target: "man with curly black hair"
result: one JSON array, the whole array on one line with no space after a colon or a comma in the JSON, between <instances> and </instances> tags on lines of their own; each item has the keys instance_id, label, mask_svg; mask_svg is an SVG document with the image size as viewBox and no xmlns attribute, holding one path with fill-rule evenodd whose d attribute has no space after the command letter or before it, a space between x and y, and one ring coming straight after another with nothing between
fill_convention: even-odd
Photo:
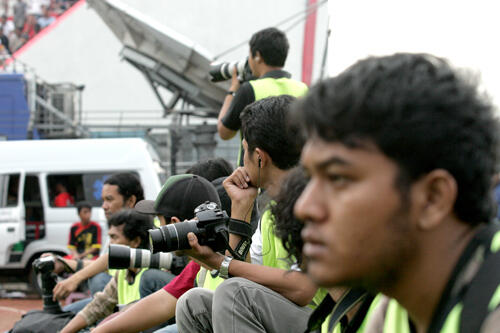
<instances>
[{"instance_id":1,"label":"man with curly black hair","mask_svg":"<svg viewBox=\"0 0 500 333\"><path fill-rule=\"evenodd\" d=\"M371 57L358 62L339 75L318 84L298 106L295 113L308 137L300 160L311 178L295 207L295 213L306 223L302 233L308 274L319 285L327 287L341 285L364 287L374 292L380 292L392 298L381 302L378 311L380 318L367 326L365 332L408 331L408 321L415 332L496 332L499 326L500 255L500 234L498 226L491 222L495 212L491 193L493 176L497 160L498 126L491 103L479 92L478 86L470 77L453 68L446 60L431 55L402 53L383 57Z\"/></svg>"},{"instance_id":2,"label":"man with curly black hair","mask_svg":"<svg viewBox=\"0 0 500 333\"><path fill-rule=\"evenodd\" d=\"M325 295L327 291L319 290L305 274L296 269L290 271L291 266L287 259L288 254L273 231L273 217L269 209L266 209L253 236L249 256L237 259L227 255L216 253L208 247L199 245L193 232L187 235L192 249L187 253L212 269L219 270L219 283L213 291L202 288L195 288L184 294L177 303L176 315L179 332L303 332L312 309ZM265 189L271 198L278 193L282 181L299 160L302 143L302 138L287 126L289 108L295 98L285 95L264 99L251 104L244 111L241 118L242 124L244 155L244 167L237 168L224 182L224 186L232 201L229 244L236 250L243 239L239 230L231 229L233 222L248 224L259 188Z\"/></svg>"}]
</instances>

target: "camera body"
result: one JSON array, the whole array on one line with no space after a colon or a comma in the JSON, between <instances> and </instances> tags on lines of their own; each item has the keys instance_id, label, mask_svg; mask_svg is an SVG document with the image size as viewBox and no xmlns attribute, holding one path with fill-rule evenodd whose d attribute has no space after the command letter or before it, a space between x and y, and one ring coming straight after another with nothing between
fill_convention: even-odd
<instances>
[{"instance_id":1,"label":"camera body","mask_svg":"<svg viewBox=\"0 0 500 333\"><path fill-rule=\"evenodd\" d=\"M149 250L133 248L123 245L113 244L109 246L109 256L108 267L114 269L141 268L148 268L165 269L170 270L173 274L177 275L181 272L188 262L187 257L181 257L171 253L165 253L161 252L152 254Z\"/></svg>"},{"instance_id":2,"label":"camera body","mask_svg":"<svg viewBox=\"0 0 500 333\"><path fill-rule=\"evenodd\" d=\"M218 82L227 80L231 79L232 75L233 69L236 69L238 78L241 82L248 81L254 78L248 63L248 58L238 61L228 62L224 62L216 64L211 64L209 72L212 82Z\"/></svg>"},{"instance_id":3,"label":"camera body","mask_svg":"<svg viewBox=\"0 0 500 333\"><path fill-rule=\"evenodd\" d=\"M55 265L55 261L56 259L52 256L47 256L36 259L32 264L35 274L40 274L41 280L41 284L40 282L42 292L43 306L44 311L51 313L57 314L62 312L62 311L58 302L52 299L53 295L53 289L56 284L56 280L53 272Z\"/></svg>"},{"instance_id":4,"label":"camera body","mask_svg":"<svg viewBox=\"0 0 500 333\"><path fill-rule=\"evenodd\" d=\"M221 210L216 203L210 202L206 202L195 209L195 213L196 219L163 226L158 229L149 230L151 249L153 253L162 252L169 252L179 250L191 249L187 237L188 232L192 232L197 236L199 244L208 246L215 251L222 251L226 249L226 245L229 238L228 226L229 218L226 212Z\"/></svg>"}]
</instances>

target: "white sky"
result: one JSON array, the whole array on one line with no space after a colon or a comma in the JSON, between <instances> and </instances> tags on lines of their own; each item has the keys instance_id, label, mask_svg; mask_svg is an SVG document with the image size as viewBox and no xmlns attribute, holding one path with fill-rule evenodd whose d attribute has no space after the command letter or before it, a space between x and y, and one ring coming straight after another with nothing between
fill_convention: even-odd
<instances>
[{"instance_id":1,"label":"white sky","mask_svg":"<svg viewBox=\"0 0 500 333\"><path fill-rule=\"evenodd\" d=\"M356 61L370 55L384 55L399 52L424 52L447 58L456 66L469 68L479 73L485 88L492 97L496 105L500 106L500 10L500 2L493 0L466 1L458 0L342 0L329 0L329 7L331 32L329 44L329 74L334 76Z\"/></svg>"}]
</instances>

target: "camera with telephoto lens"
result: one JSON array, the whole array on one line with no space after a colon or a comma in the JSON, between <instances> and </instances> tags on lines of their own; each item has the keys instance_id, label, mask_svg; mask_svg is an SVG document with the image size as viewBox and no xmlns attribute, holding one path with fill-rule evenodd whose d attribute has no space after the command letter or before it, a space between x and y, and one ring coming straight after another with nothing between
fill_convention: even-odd
<instances>
[{"instance_id":1,"label":"camera with telephoto lens","mask_svg":"<svg viewBox=\"0 0 500 333\"><path fill-rule=\"evenodd\" d=\"M226 212L220 209L216 203L207 201L196 208L195 213L196 219L167 225L156 229L149 230L151 250L155 253L160 252L169 252L179 250L191 249L187 236L188 232L193 232L197 236L199 244L208 246L215 251L224 251L227 247L227 241L229 237L228 226L229 218Z\"/></svg>"},{"instance_id":2,"label":"camera with telephoto lens","mask_svg":"<svg viewBox=\"0 0 500 333\"><path fill-rule=\"evenodd\" d=\"M53 300L53 289L56 284L56 277L53 272L55 265L55 260L54 256L47 256L36 259L32 264L35 274L40 274L40 282L42 294L43 304L43 309L45 312L57 314L62 312L62 311L58 302Z\"/></svg>"},{"instance_id":3,"label":"camera with telephoto lens","mask_svg":"<svg viewBox=\"0 0 500 333\"><path fill-rule=\"evenodd\" d=\"M114 244L109 246L109 252L108 267L112 269L143 268L148 268L165 269L170 270L173 274L178 275L184 268L187 265L188 261L187 257L183 256L178 256L174 254L161 252L152 254L151 251L144 249L133 248L123 245Z\"/></svg>"},{"instance_id":4,"label":"camera with telephoto lens","mask_svg":"<svg viewBox=\"0 0 500 333\"><path fill-rule=\"evenodd\" d=\"M235 67L237 72L238 78L241 82L248 81L254 78L251 71L247 58L243 60L230 62L224 62L216 64L212 64L210 67L209 73L211 76L211 82L218 82L227 80L231 79L233 70Z\"/></svg>"}]
</instances>

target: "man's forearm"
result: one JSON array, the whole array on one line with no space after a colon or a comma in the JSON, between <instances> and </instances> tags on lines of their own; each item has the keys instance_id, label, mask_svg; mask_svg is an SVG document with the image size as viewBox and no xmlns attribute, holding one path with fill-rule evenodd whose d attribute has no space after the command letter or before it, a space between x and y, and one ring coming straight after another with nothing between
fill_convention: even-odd
<instances>
[{"instance_id":1,"label":"man's forearm","mask_svg":"<svg viewBox=\"0 0 500 333\"><path fill-rule=\"evenodd\" d=\"M218 132L220 137L224 140L228 140L232 138L236 133L236 131L231 130L226 127L223 123L223 119L227 113L233 99L233 96L228 94L225 98L222 106L219 112L217 126Z\"/></svg>"},{"instance_id":2,"label":"man's forearm","mask_svg":"<svg viewBox=\"0 0 500 333\"><path fill-rule=\"evenodd\" d=\"M101 255L98 259L94 260L84 260L83 262L84 268L72 275L78 277L75 277L82 281L94 276L101 272L107 271L108 267L108 253Z\"/></svg>"},{"instance_id":3,"label":"man's forearm","mask_svg":"<svg viewBox=\"0 0 500 333\"><path fill-rule=\"evenodd\" d=\"M291 301L301 306L304 306L310 303L318 287L303 273L296 271L287 271L277 268L259 265L233 260L229 266L229 275L237 277L242 277L262 285L275 291Z\"/></svg>"},{"instance_id":4,"label":"man's forearm","mask_svg":"<svg viewBox=\"0 0 500 333\"><path fill-rule=\"evenodd\" d=\"M282 269L255 264L236 260L231 260L228 271L231 276L244 278L262 285L275 291L291 301L301 306L304 306L310 303L317 289L317 287L307 275L298 271L287 271ZM215 253L204 262L209 266L215 269L219 268L222 262L223 258L222 254Z\"/></svg>"},{"instance_id":5,"label":"man's forearm","mask_svg":"<svg viewBox=\"0 0 500 333\"><path fill-rule=\"evenodd\" d=\"M228 110L230 105L233 98L233 96L229 94L226 96L219 112L218 118L218 122L222 123L222 120L225 116Z\"/></svg>"},{"instance_id":6,"label":"man's forearm","mask_svg":"<svg viewBox=\"0 0 500 333\"><path fill-rule=\"evenodd\" d=\"M60 332L61 333L75 333L84 328L87 326L85 319L81 316L77 314Z\"/></svg>"},{"instance_id":7,"label":"man's forearm","mask_svg":"<svg viewBox=\"0 0 500 333\"><path fill-rule=\"evenodd\" d=\"M155 326L167 321L175 316L175 312L177 300L174 296L162 289L161 289L134 304L120 315L98 327L93 333L109 333L114 332L127 333L138 332Z\"/></svg>"}]
</instances>

